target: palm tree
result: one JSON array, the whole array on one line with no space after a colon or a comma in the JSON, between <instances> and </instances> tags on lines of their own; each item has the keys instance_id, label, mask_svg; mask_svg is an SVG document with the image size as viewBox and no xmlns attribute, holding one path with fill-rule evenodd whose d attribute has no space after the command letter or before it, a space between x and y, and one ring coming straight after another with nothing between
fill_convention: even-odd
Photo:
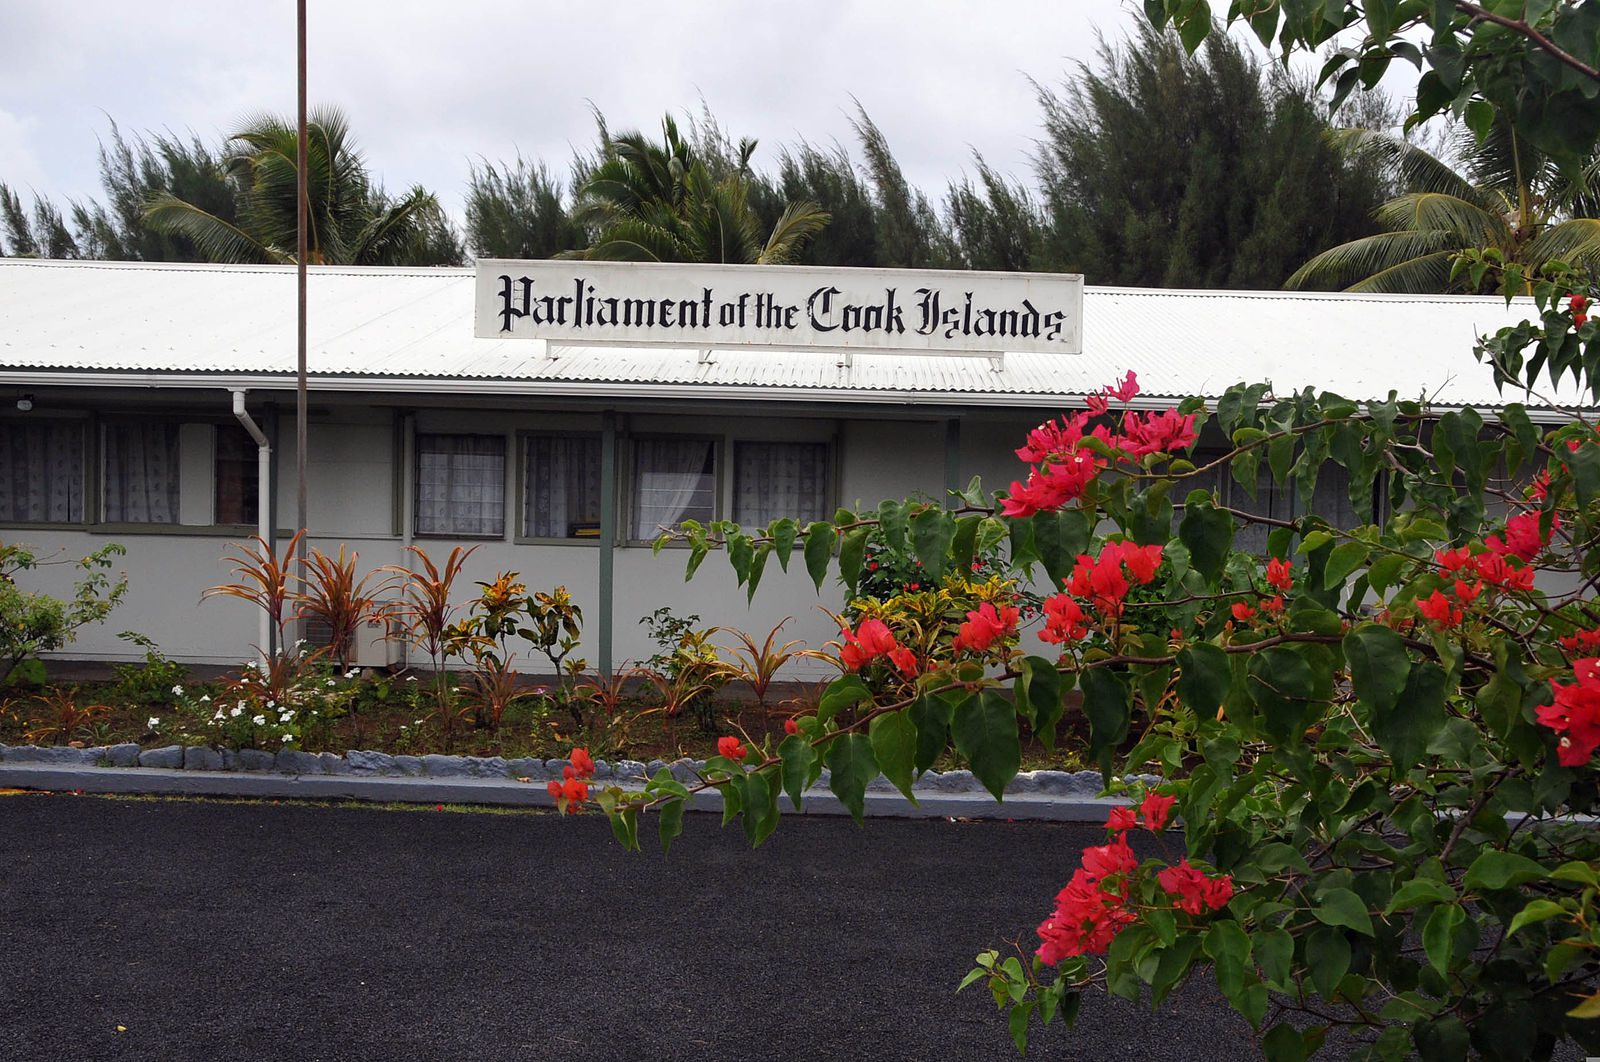
<instances>
[{"instance_id":1,"label":"palm tree","mask_svg":"<svg viewBox=\"0 0 1600 1062\"><path fill-rule=\"evenodd\" d=\"M1551 261L1562 261L1594 271L1600 264L1600 221L1592 217L1600 203L1590 181L1600 170L1600 156L1592 160L1576 178L1565 173L1515 134L1508 124L1497 120L1482 141L1463 128L1457 141L1462 164L1459 170L1419 147L1397 137L1367 130L1339 130L1333 135L1349 152L1374 157L1392 167L1409 191L1380 205L1373 214L1385 231L1333 247L1309 259L1285 283L1290 288L1347 286L1345 290L1384 293L1443 292L1452 289L1451 267L1461 253L1474 250L1496 250L1505 264L1527 276Z\"/></svg>"},{"instance_id":2,"label":"palm tree","mask_svg":"<svg viewBox=\"0 0 1600 1062\"><path fill-rule=\"evenodd\" d=\"M762 224L749 199L751 176L749 161L757 143L749 138L739 141L733 158L712 166L681 133L671 116L664 118L662 143L653 143L638 131L611 137L603 131L602 155L579 190L572 217L596 233L590 247L564 255L579 258L636 261L783 264L792 262L807 240L826 225L831 217L812 201L789 202L763 240Z\"/></svg>"},{"instance_id":3,"label":"palm tree","mask_svg":"<svg viewBox=\"0 0 1600 1062\"><path fill-rule=\"evenodd\" d=\"M371 182L360 154L353 148L347 119L336 108L318 108L307 123L308 264L385 265L458 264L462 259L460 246L434 196L418 186L396 201ZM236 202L236 221L230 221L165 191L145 204L145 222L156 231L188 238L210 262L294 262L297 244L296 128L273 115L257 115L229 138L225 166Z\"/></svg>"}]
</instances>

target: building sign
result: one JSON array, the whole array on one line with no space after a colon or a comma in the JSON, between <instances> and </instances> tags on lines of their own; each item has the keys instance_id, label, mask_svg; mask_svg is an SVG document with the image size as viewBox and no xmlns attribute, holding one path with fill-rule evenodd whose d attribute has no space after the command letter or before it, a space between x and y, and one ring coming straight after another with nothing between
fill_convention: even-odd
<instances>
[{"instance_id":1,"label":"building sign","mask_svg":"<svg viewBox=\"0 0 1600 1062\"><path fill-rule=\"evenodd\" d=\"M482 338L533 338L563 345L609 344L707 349L745 347L990 356L1007 352L1082 353L1082 276L1060 274L638 263L568 260L521 261L485 259L477 261L475 335Z\"/></svg>"}]
</instances>

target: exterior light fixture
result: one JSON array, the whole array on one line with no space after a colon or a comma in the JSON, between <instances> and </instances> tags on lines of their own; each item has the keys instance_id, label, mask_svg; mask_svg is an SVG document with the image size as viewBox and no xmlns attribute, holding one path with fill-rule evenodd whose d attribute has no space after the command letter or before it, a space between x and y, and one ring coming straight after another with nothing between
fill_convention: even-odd
<instances>
[{"instance_id":1,"label":"exterior light fixture","mask_svg":"<svg viewBox=\"0 0 1600 1062\"><path fill-rule=\"evenodd\" d=\"M16 408L22 412L28 412L32 410L34 405L33 395L29 394L23 394L16 400Z\"/></svg>"}]
</instances>

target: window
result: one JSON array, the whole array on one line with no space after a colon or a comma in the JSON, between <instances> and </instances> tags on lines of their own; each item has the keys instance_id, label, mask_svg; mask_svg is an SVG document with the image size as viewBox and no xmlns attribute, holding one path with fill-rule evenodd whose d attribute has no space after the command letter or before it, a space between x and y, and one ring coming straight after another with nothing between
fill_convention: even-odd
<instances>
[{"instance_id":1,"label":"window","mask_svg":"<svg viewBox=\"0 0 1600 1062\"><path fill-rule=\"evenodd\" d=\"M0 425L0 522L81 522L83 518L84 429L81 422L31 420Z\"/></svg>"},{"instance_id":2,"label":"window","mask_svg":"<svg viewBox=\"0 0 1600 1062\"><path fill-rule=\"evenodd\" d=\"M418 535L453 535L477 537L500 537L505 531L505 437L496 435L420 434L416 438L416 495L415 530Z\"/></svg>"},{"instance_id":3,"label":"window","mask_svg":"<svg viewBox=\"0 0 1600 1062\"><path fill-rule=\"evenodd\" d=\"M258 489L259 471L257 446L241 425L218 425L216 429L214 466L215 482L213 523L221 525L234 524L254 524L258 521L259 502Z\"/></svg>"},{"instance_id":4,"label":"window","mask_svg":"<svg viewBox=\"0 0 1600 1062\"><path fill-rule=\"evenodd\" d=\"M660 535L662 528L674 528L684 520L693 519L704 523L716 518L715 442L709 438L649 438L636 440L634 448L634 476L633 539L652 540Z\"/></svg>"},{"instance_id":5,"label":"window","mask_svg":"<svg viewBox=\"0 0 1600 1062\"><path fill-rule=\"evenodd\" d=\"M530 435L523 439L524 487L523 534L528 537L547 538L595 538L599 537L601 498L601 439L592 435Z\"/></svg>"},{"instance_id":6,"label":"window","mask_svg":"<svg viewBox=\"0 0 1600 1062\"><path fill-rule=\"evenodd\" d=\"M792 517L804 523L826 517L829 500L829 446L825 443L766 442L741 442L734 443L734 472L733 519L746 527L765 527L778 518Z\"/></svg>"},{"instance_id":7,"label":"window","mask_svg":"<svg viewBox=\"0 0 1600 1062\"><path fill-rule=\"evenodd\" d=\"M177 522L179 510L179 425L170 423L123 423L106 425L104 429L104 474L103 519L108 522L168 524Z\"/></svg>"},{"instance_id":8,"label":"window","mask_svg":"<svg viewBox=\"0 0 1600 1062\"><path fill-rule=\"evenodd\" d=\"M1373 522L1374 517L1371 502L1358 508L1353 504L1349 494L1350 480L1348 471L1334 462L1327 460L1320 469L1309 509L1309 513L1321 517L1334 527L1344 529ZM1241 511L1282 520L1294 519L1307 514L1300 495L1297 481L1291 476L1281 488L1275 484L1264 461L1258 468L1256 497L1253 501L1237 482L1230 482L1232 507ZM1273 529L1271 525L1243 524L1235 540L1235 548L1261 555L1266 555L1267 537Z\"/></svg>"}]
</instances>

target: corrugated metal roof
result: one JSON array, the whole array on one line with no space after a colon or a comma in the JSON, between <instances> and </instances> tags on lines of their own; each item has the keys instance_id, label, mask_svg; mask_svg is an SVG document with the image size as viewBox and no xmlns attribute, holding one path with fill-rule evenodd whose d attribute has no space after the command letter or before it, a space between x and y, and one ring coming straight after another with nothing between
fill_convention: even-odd
<instances>
[{"instance_id":1,"label":"corrugated metal roof","mask_svg":"<svg viewBox=\"0 0 1600 1062\"><path fill-rule=\"evenodd\" d=\"M694 350L646 348L561 348L552 359L540 341L473 338L473 273L467 269L365 269L313 267L308 281L309 366L326 384L404 386L407 380L434 380L436 390L512 390L523 393L703 394L869 400L939 398L1010 405L1093 392L1131 367L1149 396L1215 395L1236 381L1270 381L1281 394L1308 386L1358 399L1426 396L1438 404L1495 404L1499 399L1488 371L1471 354L1474 336L1535 315L1531 301L1498 298L1087 288L1083 356L1008 353L999 372L982 358L860 354L846 367L835 354L811 351L719 350L703 365ZM100 374L199 374L206 383L292 374L295 361L295 275L292 267L2 260L0 264L0 374L36 371L72 377ZM1554 397L1577 405L1573 393Z\"/></svg>"}]
</instances>

